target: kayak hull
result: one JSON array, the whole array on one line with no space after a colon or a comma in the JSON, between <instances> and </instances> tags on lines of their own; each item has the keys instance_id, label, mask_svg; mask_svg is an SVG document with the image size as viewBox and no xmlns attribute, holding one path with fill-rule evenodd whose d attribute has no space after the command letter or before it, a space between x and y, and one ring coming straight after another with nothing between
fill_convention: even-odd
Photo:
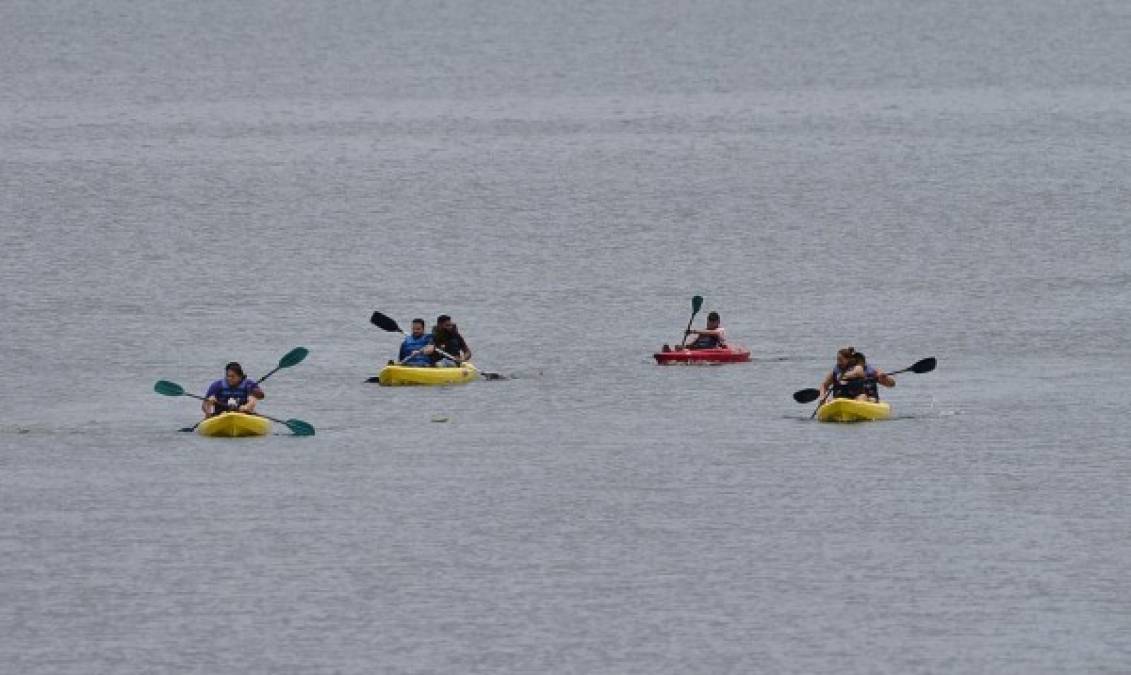
<instances>
[{"instance_id":1,"label":"kayak hull","mask_svg":"<svg viewBox=\"0 0 1131 675\"><path fill-rule=\"evenodd\" d=\"M247 437L267 435L270 431L271 421L264 417L237 412L225 412L202 421L197 427L197 433L203 436L212 437Z\"/></svg>"},{"instance_id":2,"label":"kayak hull","mask_svg":"<svg viewBox=\"0 0 1131 675\"><path fill-rule=\"evenodd\" d=\"M480 372L469 362L456 367L420 367L397 365L393 364L385 366L378 375L378 383L384 386L445 386L465 384L475 379Z\"/></svg>"},{"instance_id":3,"label":"kayak hull","mask_svg":"<svg viewBox=\"0 0 1131 675\"><path fill-rule=\"evenodd\" d=\"M683 349L654 353L654 358L659 365L716 364L750 362L750 350L738 345L732 347L693 350Z\"/></svg>"},{"instance_id":4,"label":"kayak hull","mask_svg":"<svg viewBox=\"0 0 1131 675\"><path fill-rule=\"evenodd\" d=\"M891 405L885 402L858 401L853 399L833 399L820 407L817 412L817 419L822 422L852 423L866 421L874 421L888 419L891 415Z\"/></svg>"}]
</instances>

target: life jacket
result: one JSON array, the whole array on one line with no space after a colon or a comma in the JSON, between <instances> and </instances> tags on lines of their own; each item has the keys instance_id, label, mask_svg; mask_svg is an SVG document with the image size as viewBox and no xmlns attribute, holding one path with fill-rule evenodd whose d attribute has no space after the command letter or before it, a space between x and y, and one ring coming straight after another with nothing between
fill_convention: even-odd
<instances>
[{"instance_id":1,"label":"life jacket","mask_svg":"<svg viewBox=\"0 0 1131 675\"><path fill-rule=\"evenodd\" d=\"M410 335L406 336L401 346L399 354L399 360L406 365L417 365L424 366L431 365L432 361L428 354L418 353L409 357L412 352L420 350L433 343L433 338L431 334L423 334L420 338L415 338Z\"/></svg>"},{"instance_id":2,"label":"life jacket","mask_svg":"<svg viewBox=\"0 0 1131 675\"><path fill-rule=\"evenodd\" d=\"M863 393L867 396L878 402L879 401L878 372L870 366L865 365L865 376L864 380Z\"/></svg>"},{"instance_id":3,"label":"life jacket","mask_svg":"<svg viewBox=\"0 0 1131 675\"><path fill-rule=\"evenodd\" d=\"M460 335L437 329L433 333L433 343L437 348L457 358L461 357L461 352L466 349L466 344ZM454 365L455 364L437 351L432 354L431 358L433 363L437 363L444 361L448 364Z\"/></svg>"},{"instance_id":4,"label":"life jacket","mask_svg":"<svg viewBox=\"0 0 1131 675\"><path fill-rule=\"evenodd\" d=\"M841 379L844 372L839 366L835 366L832 373L833 377L832 394L833 398L854 398L863 393L864 393L864 382L860 379L856 379L844 381Z\"/></svg>"},{"instance_id":5,"label":"life jacket","mask_svg":"<svg viewBox=\"0 0 1131 675\"><path fill-rule=\"evenodd\" d=\"M247 403L251 394L257 388L257 382L246 377L235 387L228 385L226 378L216 381L209 390L214 392L217 402L214 415L227 411L236 411L238 407Z\"/></svg>"},{"instance_id":6,"label":"life jacket","mask_svg":"<svg viewBox=\"0 0 1131 675\"><path fill-rule=\"evenodd\" d=\"M689 345L689 349L714 349L723 347L725 343L721 337L716 335L699 335L695 341Z\"/></svg>"},{"instance_id":7,"label":"life jacket","mask_svg":"<svg viewBox=\"0 0 1131 675\"><path fill-rule=\"evenodd\" d=\"M834 366L833 373L833 398L854 398L863 394L878 401L877 372L873 367L865 365L863 378L849 380L842 382L841 377L844 373L838 366Z\"/></svg>"}]
</instances>

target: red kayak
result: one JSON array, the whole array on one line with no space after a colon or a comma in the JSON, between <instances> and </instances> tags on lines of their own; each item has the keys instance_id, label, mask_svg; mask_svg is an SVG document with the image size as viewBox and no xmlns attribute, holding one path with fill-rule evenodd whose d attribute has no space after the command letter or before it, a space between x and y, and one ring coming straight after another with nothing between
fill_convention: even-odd
<instances>
[{"instance_id":1,"label":"red kayak","mask_svg":"<svg viewBox=\"0 0 1131 675\"><path fill-rule=\"evenodd\" d=\"M708 364L750 362L750 351L742 346L735 345L721 348L701 349L690 350L686 349L678 349L670 351L655 352L654 357L659 365L684 364Z\"/></svg>"}]
</instances>

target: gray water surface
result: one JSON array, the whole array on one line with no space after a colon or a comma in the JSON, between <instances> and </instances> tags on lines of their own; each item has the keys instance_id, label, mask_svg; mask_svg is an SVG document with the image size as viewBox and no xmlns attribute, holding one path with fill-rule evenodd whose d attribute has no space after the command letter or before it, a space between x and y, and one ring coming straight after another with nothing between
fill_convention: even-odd
<instances>
[{"instance_id":1,"label":"gray water surface","mask_svg":"<svg viewBox=\"0 0 1131 675\"><path fill-rule=\"evenodd\" d=\"M17 673L720 672L1125 672L1131 669L1131 466L1123 375L1131 365L1131 49L1131 6L1123 2L902 2L354 3L133 3L8 2L0 10L0 240L0 671ZM311 348L307 362L271 376L262 412L313 422L318 436L221 441L175 431L197 420L196 402L153 394L158 378L201 392L231 358L259 376L295 345ZM384 389L362 383L395 353L399 338L366 323L375 308L399 320L453 314L483 368L512 378L449 389ZM816 384L847 343L890 371L936 355L936 373L900 376L890 422L852 426L815 424L789 394ZM680 338L694 293L722 314L731 339L753 349L751 365L659 369L650 352Z\"/></svg>"}]
</instances>

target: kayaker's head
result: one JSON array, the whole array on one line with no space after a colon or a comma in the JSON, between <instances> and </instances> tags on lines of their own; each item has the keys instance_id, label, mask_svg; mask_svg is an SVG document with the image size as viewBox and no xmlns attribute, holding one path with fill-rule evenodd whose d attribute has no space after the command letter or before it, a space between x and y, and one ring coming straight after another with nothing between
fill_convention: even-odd
<instances>
[{"instance_id":1,"label":"kayaker's head","mask_svg":"<svg viewBox=\"0 0 1131 675\"><path fill-rule=\"evenodd\" d=\"M854 364L862 367L866 366L866 358L864 354L859 352L855 352L854 359Z\"/></svg>"},{"instance_id":2,"label":"kayaker's head","mask_svg":"<svg viewBox=\"0 0 1131 675\"><path fill-rule=\"evenodd\" d=\"M225 368L227 385L234 387L239 385L246 377L241 365L237 362L234 361L227 364Z\"/></svg>"},{"instance_id":3,"label":"kayaker's head","mask_svg":"<svg viewBox=\"0 0 1131 675\"><path fill-rule=\"evenodd\" d=\"M425 321L421 318L416 318L412 320L411 333L414 338L419 338L424 335L425 327Z\"/></svg>"},{"instance_id":4,"label":"kayaker's head","mask_svg":"<svg viewBox=\"0 0 1131 675\"><path fill-rule=\"evenodd\" d=\"M451 328L452 325L450 315L442 314L436 318L436 334L450 334L453 332Z\"/></svg>"},{"instance_id":5,"label":"kayaker's head","mask_svg":"<svg viewBox=\"0 0 1131 675\"><path fill-rule=\"evenodd\" d=\"M838 350L836 357L836 361L837 365L842 371L852 367L855 363L855 357L856 353L854 347L850 346Z\"/></svg>"},{"instance_id":6,"label":"kayaker's head","mask_svg":"<svg viewBox=\"0 0 1131 675\"><path fill-rule=\"evenodd\" d=\"M712 330L718 329L720 322L720 315L716 311L711 311L707 317L707 329Z\"/></svg>"}]
</instances>

